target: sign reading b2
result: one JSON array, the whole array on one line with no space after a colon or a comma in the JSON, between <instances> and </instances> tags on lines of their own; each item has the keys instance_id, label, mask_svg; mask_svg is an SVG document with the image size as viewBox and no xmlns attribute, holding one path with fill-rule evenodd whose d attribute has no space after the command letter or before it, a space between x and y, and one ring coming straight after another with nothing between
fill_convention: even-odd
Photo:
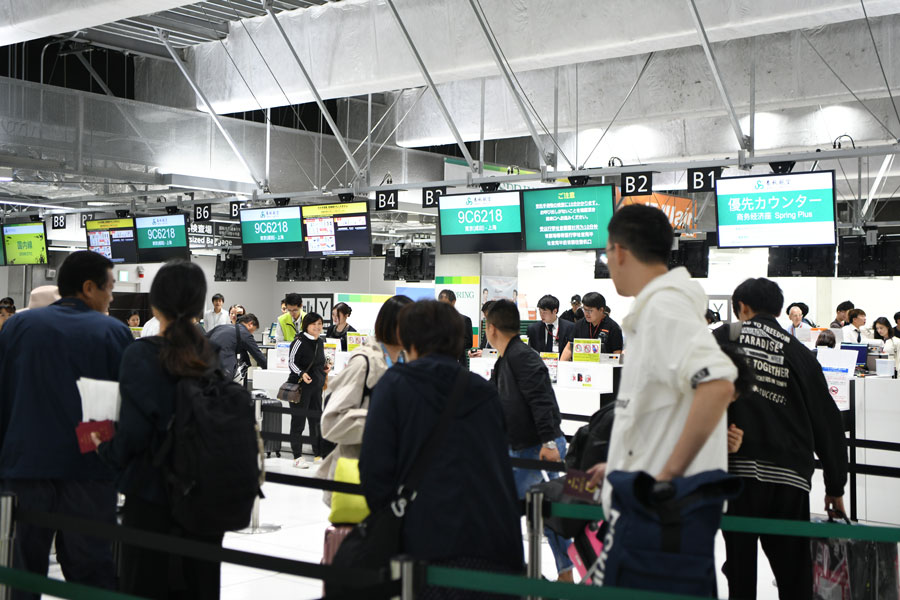
<instances>
[{"instance_id":1,"label":"sign reading b2","mask_svg":"<svg viewBox=\"0 0 900 600\"><path fill-rule=\"evenodd\" d=\"M641 172L639 173L630 173L622 175L622 195L629 196L652 195L652 190L653 172Z\"/></svg>"}]
</instances>

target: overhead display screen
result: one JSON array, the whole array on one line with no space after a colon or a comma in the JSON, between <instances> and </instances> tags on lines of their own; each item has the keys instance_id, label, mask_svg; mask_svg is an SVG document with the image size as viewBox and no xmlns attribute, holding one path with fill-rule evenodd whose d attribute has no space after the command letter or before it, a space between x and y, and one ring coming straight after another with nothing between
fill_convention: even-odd
<instances>
[{"instance_id":1,"label":"overhead display screen","mask_svg":"<svg viewBox=\"0 0 900 600\"><path fill-rule=\"evenodd\" d=\"M334 204L308 205L302 207L304 233L307 244L307 255L311 257L330 256L371 256L371 230L367 202L350 202Z\"/></svg>"},{"instance_id":2,"label":"overhead display screen","mask_svg":"<svg viewBox=\"0 0 900 600\"><path fill-rule=\"evenodd\" d=\"M169 215L142 217L135 218L137 236L139 262L164 262L171 259L178 258L188 259L190 255L187 239L185 216L181 214Z\"/></svg>"},{"instance_id":3,"label":"overhead display screen","mask_svg":"<svg viewBox=\"0 0 900 600\"><path fill-rule=\"evenodd\" d=\"M525 240L526 251L597 249L605 249L608 234L607 227L614 210L614 189L612 185L535 189L522 191L522 205Z\"/></svg>"},{"instance_id":4,"label":"overhead display screen","mask_svg":"<svg viewBox=\"0 0 900 600\"><path fill-rule=\"evenodd\" d=\"M456 254L480 252L516 252L522 249L522 231L521 198L519 191L492 192L442 196L439 201L439 219L441 252L445 254Z\"/></svg>"},{"instance_id":5,"label":"overhead display screen","mask_svg":"<svg viewBox=\"0 0 900 600\"><path fill-rule=\"evenodd\" d=\"M90 220L85 222L85 227L89 250L100 254L111 260L114 264L137 263L138 257L133 218Z\"/></svg>"},{"instance_id":6,"label":"overhead display screen","mask_svg":"<svg viewBox=\"0 0 900 600\"><path fill-rule=\"evenodd\" d=\"M719 248L824 245L836 244L834 181L834 171L818 171L807 173L776 174L716 179L716 187L718 243Z\"/></svg>"},{"instance_id":7,"label":"overhead display screen","mask_svg":"<svg viewBox=\"0 0 900 600\"><path fill-rule=\"evenodd\" d=\"M2 226L5 260L8 265L34 265L47 264L46 228L44 222L30 223L6 224Z\"/></svg>"},{"instance_id":8,"label":"overhead display screen","mask_svg":"<svg viewBox=\"0 0 900 600\"><path fill-rule=\"evenodd\" d=\"M242 250L243 258L248 259L275 258L298 258L304 256L302 221L299 206L244 210L240 211Z\"/></svg>"}]
</instances>

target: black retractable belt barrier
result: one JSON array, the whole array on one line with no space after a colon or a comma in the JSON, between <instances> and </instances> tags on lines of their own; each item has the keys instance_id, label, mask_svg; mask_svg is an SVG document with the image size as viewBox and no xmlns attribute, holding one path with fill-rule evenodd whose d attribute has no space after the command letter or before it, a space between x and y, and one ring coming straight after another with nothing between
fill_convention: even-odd
<instances>
[{"instance_id":1,"label":"black retractable belt barrier","mask_svg":"<svg viewBox=\"0 0 900 600\"><path fill-rule=\"evenodd\" d=\"M587 423L590 423L591 415L585 415L569 413L561 413L561 417L563 420L576 421Z\"/></svg>"},{"instance_id":2,"label":"black retractable belt barrier","mask_svg":"<svg viewBox=\"0 0 900 600\"><path fill-rule=\"evenodd\" d=\"M511 458L512 467L533 470L539 470L553 472L565 472L567 469L565 463L561 462L536 460L519 458Z\"/></svg>"},{"instance_id":3,"label":"black retractable belt barrier","mask_svg":"<svg viewBox=\"0 0 900 600\"><path fill-rule=\"evenodd\" d=\"M388 579L387 571L340 568L235 550L185 538L168 536L144 530L54 513L17 509L16 520L47 529L75 531L84 534L160 552L215 562L224 562L254 568L327 581L354 582L350 585L361 587L380 584Z\"/></svg>"},{"instance_id":4,"label":"black retractable belt barrier","mask_svg":"<svg viewBox=\"0 0 900 600\"><path fill-rule=\"evenodd\" d=\"M362 486L359 484L354 484L324 479L281 474L282 473L265 472L265 480L268 482L322 490L352 494L362 495Z\"/></svg>"},{"instance_id":5,"label":"black retractable belt barrier","mask_svg":"<svg viewBox=\"0 0 900 600\"><path fill-rule=\"evenodd\" d=\"M294 439L288 434L261 431L260 434L261 438L265 441L273 441L290 442ZM312 436L300 436L299 439L300 443L311 444L313 440Z\"/></svg>"},{"instance_id":6,"label":"black retractable belt barrier","mask_svg":"<svg viewBox=\"0 0 900 600\"><path fill-rule=\"evenodd\" d=\"M301 417L299 416L317 417L322 415L322 410L298 409L293 410L289 407L284 406L266 405L261 406L261 412L266 413L271 413L284 414Z\"/></svg>"}]
</instances>

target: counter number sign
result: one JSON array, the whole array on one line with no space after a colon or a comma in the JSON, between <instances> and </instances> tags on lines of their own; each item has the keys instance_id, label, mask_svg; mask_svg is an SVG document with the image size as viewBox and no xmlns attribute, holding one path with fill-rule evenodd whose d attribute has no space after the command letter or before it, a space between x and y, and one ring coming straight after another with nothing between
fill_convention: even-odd
<instances>
[{"instance_id":1,"label":"counter number sign","mask_svg":"<svg viewBox=\"0 0 900 600\"><path fill-rule=\"evenodd\" d=\"M434 187L432 188L423 188L422 193L422 208L438 208L439 204L439 200L446 192L446 187Z\"/></svg>"},{"instance_id":2,"label":"counter number sign","mask_svg":"<svg viewBox=\"0 0 900 600\"><path fill-rule=\"evenodd\" d=\"M693 169L688 169L687 174L687 192L715 192L715 181L721 176L721 167L709 167L711 168Z\"/></svg>"},{"instance_id":3,"label":"counter number sign","mask_svg":"<svg viewBox=\"0 0 900 600\"><path fill-rule=\"evenodd\" d=\"M51 220L51 225L53 230L62 230L66 229L67 223L66 215L52 215Z\"/></svg>"},{"instance_id":4,"label":"counter number sign","mask_svg":"<svg viewBox=\"0 0 900 600\"><path fill-rule=\"evenodd\" d=\"M211 220L211 204L195 204L194 209L193 220L196 222L206 222Z\"/></svg>"},{"instance_id":5,"label":"counter number sign","mask_svg":"<svg viewBox=\"0 0 900 600\"><path fill-rule=\"evenodd\" d=\"M94 220L94 213L81 213L80 220L80 226L81 228L85 228L85 223L90 220Z\"/></svg>"},{"instance_id":6,"label":"counter number sign","mask_svg":"<svg viewBox=\"0 0 900 600\"><path fill-rule=\"evenodd\" d=\"M398 197L398 190L392 190L390 191L376 192L375 210L378 211L395 210L399 208Z\"/></svg>"},{"instance_id":7,"label":"counter number sign","mask_svg":"<svg viewBox=\"0 0 900 600\"><path fill-rule=\"evenodd\" d=\"M639 172L637 173L628 173L622 175L622 194L625 196L631 196L652 195L652 190L653 172Z\"/></svg>"},{"instance_id":8,"label":"counter number sign","mask_svg":"<svg viewBox=\"0 0 900 600\"><path fill-rule=\"evenodd\" d=\"M229 207L229 214L232 219L239 219L240 211L244 205L244 202L235 201L234 202L230 202Z\"/></svg>"}]
</instances>

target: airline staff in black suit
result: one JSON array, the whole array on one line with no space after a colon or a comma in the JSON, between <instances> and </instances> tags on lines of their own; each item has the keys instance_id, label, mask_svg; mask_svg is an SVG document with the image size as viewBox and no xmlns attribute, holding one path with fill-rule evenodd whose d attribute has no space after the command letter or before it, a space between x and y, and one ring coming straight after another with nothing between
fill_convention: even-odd
<instances>
[{"instance_id":1,"label":"airline staff in black suit","mask_svg":"<svg viewBox=\"0 0 900 600\"><path fill-rule=\"evenodd\" d=\"M575 324L559 318L558 313L560 304L558 299L551 295L545 295L537 303L540 321L530 324L527 330L528 345L538 352L552 352L558 354L574 339Z\"/></svg>"}]
</instances>

